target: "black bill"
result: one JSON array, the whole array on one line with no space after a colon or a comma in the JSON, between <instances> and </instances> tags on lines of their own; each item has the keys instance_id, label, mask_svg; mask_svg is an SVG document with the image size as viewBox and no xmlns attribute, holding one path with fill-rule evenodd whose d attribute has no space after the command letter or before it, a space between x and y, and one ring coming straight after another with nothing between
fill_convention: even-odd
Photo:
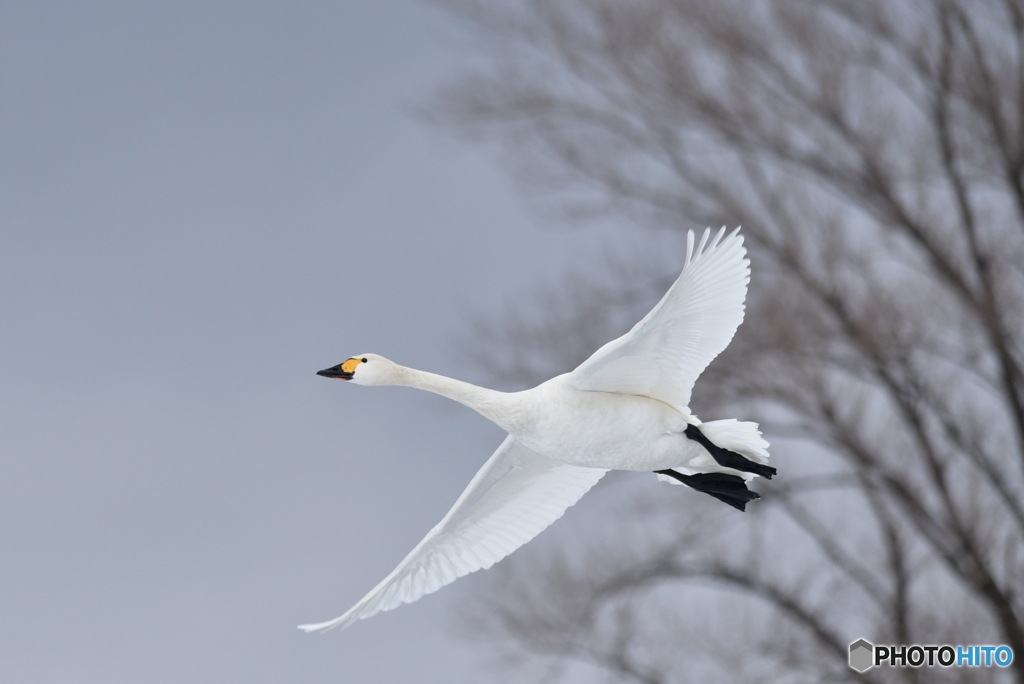
<instances>
[{"instance_id":1,"label":"black bill","mask_svg":"<svg viewBox=\"0 0 1024 684\"><path fill-rule=\"evenodd\" d=\"M327 369L318 371L316 375L330 378L334 378L346 380L352 380L354 373L343 370L343 364L339 364L335 366Z\"/></svg>"}]
</instances>

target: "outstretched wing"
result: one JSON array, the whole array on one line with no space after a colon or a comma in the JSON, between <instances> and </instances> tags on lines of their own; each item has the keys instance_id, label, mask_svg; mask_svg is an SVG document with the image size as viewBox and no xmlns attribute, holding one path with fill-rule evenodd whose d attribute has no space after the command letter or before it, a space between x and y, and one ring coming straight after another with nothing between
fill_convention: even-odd
<instances>
[{"instance_id":1,"label":"outstretched wing","mask_svg":"<svg viewBox=\"0 0 1024 684\"><path fill-rule=\"evenodd\" d=\"M335 619L317 624L300 625L300 629L311 631L348 626L353 622L416 600L471 572L489 567L532 539L562 515L566 509L575 503L605 474L606 470L568 465L537 454L524 447L510 434L476 475L448 513L398 566L395 570L346 613Z\"/></svg>"},{"instance_id":2,"label":"outstretched wing","mask_svg":"<svg viewBox=\"0 0 1024 684\"><path fill-rule=\"evenodd\" d=\"M680 276L656 306L626 334L606 344L568 375L567 381L577 389L649 396L687 411L693 384L710 362L727 347L744 316L744 304L750 272L749 263L738 228L722 240L724 227L709 241L710 231L706 229L695 251L693 231L688 232L686 260Z\"/></svg>"}]
</instances>

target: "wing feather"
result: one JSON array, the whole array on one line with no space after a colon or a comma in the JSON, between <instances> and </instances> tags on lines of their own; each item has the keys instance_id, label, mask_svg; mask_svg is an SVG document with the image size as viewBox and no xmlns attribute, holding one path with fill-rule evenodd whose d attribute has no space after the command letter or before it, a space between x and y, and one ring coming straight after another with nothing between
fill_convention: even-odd
<instances>
[{"instance_id":1,"label":"wing feather","mask_svg":"<svg viewBox=\"0 0 1024 684\"><path fill-rule=\"evenodd\" d=\"M387 577L346 613L330 621L299 626L307 632L347 626L355 621L418 599L471 572L489 567L540 533L582 497L607 472L602 469L577 467L546 458L524 447L509 435L476 475L448 513Z\"/></svg>"},{"instance_id":2,"label":"wing feather","mask_svg":"<svg viewBox=\"0 0 1024 684\"><path fill-rule=\"evenodd\" d=\"M678 279L653 309L626 334L606 344L569 374L568 382L578 389L633 394L652 397L687 411L693 385L705 368L729 344L744 316L744 304L750 272L746 251L738 228L723 239L724 227L711 237L711 230L706 230L695 250L693 231L688 232L684 267Z\"/></svg>"}]
</instances>

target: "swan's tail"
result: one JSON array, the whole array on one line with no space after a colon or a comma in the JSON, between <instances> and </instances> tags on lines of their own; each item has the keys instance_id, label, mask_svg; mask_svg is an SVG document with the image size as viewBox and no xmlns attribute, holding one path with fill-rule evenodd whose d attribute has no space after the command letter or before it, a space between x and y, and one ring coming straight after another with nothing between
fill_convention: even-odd
<instances>
[{"instance_id":1,"label":"swan's tail","mask_svg":"<svg viewBox=\"0 0 1024 684\"><path fill-rule=\"evenodd\" d=\"M699 467L685 467L656 471L659 480L676 484L684 484L706 493L740 510L744 510L746 503L760 497L745 486L749 480L758 475L771 479L776 472L775 468L767 465L769 443L763 439L756 423L730 419L704 423L699 426L689 425L685 432L686 436L702 445L718 465L706 473ZM717 468L728 469L734 472L723 472Z\"/></svg>"},{"instance_id":2,"label":"swan's tail","mask_svg":"<svg viewBox=\"0 0 1024 684\"><path fill-rule=\"evenodd\" d=\"M699 428L706 438L720 448L735 452L748 459L759 464L767 464L769 457L767 449L769 444L761 435L757 423L727 419L702 423Z\"/></svg>"}]
</instances>

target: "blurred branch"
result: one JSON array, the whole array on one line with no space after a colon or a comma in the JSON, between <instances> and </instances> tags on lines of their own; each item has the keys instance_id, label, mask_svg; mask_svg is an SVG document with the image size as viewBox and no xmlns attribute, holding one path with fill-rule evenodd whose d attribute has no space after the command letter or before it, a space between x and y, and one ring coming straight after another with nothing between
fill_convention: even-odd
<instances>
[{"instance_id":1,"label":"blurred branch","mask_svg":"<svg viewBox=\"0 0 1024 684\"><path fill-rule=\"evenodd\" d=\"M786 652L772 651L772 635L737 626L786 679L811 682L846 678L847 624L874 624L876 638L894 643L1001 642L1024 654L1024 502L1024 223L1024 7L1016 0L723 0L711 4L697 0L507 0L496 4L462 0L452 5L485 36L497 38L491 64L445 90L432 115L463 134L500 142L527 190L576 216L616 214L637 227L678 230L695 225L743 224L753 270L746 321L731 345L698 382L692 404L701 412L758 418L772 441L780 477L760 486L765 495L760 510L730 527L700 517L679 519L680 535L669 542L651 535L650 547L614 572L604 567L616 548L608 545L552 585L569 603L507 599L526 589L513 573L494 601L508 619L494 629L530 652L543 652L545 639L619 678L650 682L688 680L649 643L652 634L667 634L661 650L682 649L710 667L739 671L745 664L690 647L629 598L659 582L707 581L737 589L789 626ZM520 387L570 369L641 317L668 285L662 263L638 253L591 273L577 272L475 330L479 363L507 384ZM849 616L820 611L814 591L844 600ZM885 681L919 681L923 673L909 667L885 673ZM998 676L1024 684L1023 658ZM703 506L682 494L676 505L687 515ZM942 681L959 681L959 673L928 672ZM678 605L675 618L684 626L693 619ZM791 559L770 550L794 549Z\"/></svg>"}]
</instances>

